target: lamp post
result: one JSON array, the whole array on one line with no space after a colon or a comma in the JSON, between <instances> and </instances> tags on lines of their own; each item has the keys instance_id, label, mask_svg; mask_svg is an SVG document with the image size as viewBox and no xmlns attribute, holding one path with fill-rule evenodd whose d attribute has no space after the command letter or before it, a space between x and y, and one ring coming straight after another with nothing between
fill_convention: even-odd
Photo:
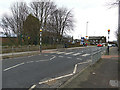
<instances>
[{"instance_id":1,"label":"lamp post","mask_svg":"<svg viewBox=\"0 0 120 90\"><path fill-rule=\"evenodd\" d=\"M42 29L40 29L40 53L42 53Z\"/></svg>"},{"instance_id":2,"label":"lamp post","mask_svg":"<svg viewBox=\"0 0 120 90\"><path fill-rule=\"evenodd\" d=\"M110 29L108 29L108 55L109 53L109 39Z\"/></svg>"},{"instance_id":3,"label":"lamp post","mask_svg":"<svg viewBox=\"0 0 120 90\"><path fill-rule=\"evenodd\" d=\"M88 25L88 20L86 23L86 42L87 44L87 39L88 35L87 37Z\"/></svg>"}]
</instances>

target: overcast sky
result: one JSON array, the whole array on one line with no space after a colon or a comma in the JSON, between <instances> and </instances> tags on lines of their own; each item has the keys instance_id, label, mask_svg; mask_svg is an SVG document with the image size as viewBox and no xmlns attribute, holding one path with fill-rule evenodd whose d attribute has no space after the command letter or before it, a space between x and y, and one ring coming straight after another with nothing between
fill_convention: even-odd
<instances>
[{"instance_id":1,"label":"overcast sky","mask_svg":"<svg viewBox=\"0 0 120 90\"><path fill-rule=\"evenodd\" d=\"M86 23L88 20L88 36L108 36L108 34L107 30L110 29L110 40L116 40L115 31L117 30L118 18L118 8L117 6L110 9L109 10L109 6L106 5L110 2L115 0L54 0L56 4L60 7L65 7L72 11L74 16L75 21L75 25L74 32L69 34L72 36L76 39L77 38L85 37L86 35ZM16 1L24 1L28 3L28 5L31 0L0 0L0 20L3 14L4 15L5 13L9 14L10 12L10 6Z\"/></svg>"}]
</instances>

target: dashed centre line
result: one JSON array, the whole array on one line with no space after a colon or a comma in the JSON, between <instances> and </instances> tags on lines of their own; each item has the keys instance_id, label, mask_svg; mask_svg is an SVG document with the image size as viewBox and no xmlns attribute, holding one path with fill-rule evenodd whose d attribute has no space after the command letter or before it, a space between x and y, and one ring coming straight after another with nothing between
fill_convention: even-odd
<instances>
[{"instance_id":1,"label":"dashed centre line","mask_svg":"<svg viewBox=\"0 0 120 90\"><path fill-rule=\"evenodd\" d=\"M53 55L52 54L53 57L49 59L44 60L32 61L25 62L18 64L15 65L5 69L2 71L6 71L17 67L22 65L26 63L38 62L45 61L49 61L54 59L55 58L57 57Z\"/></svg>"}]
</instances>

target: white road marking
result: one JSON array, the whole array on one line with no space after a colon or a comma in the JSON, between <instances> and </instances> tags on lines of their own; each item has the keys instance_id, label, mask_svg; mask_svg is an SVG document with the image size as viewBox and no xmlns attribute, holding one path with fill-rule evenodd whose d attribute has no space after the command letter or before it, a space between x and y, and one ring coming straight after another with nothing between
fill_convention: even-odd
<instances>
[{"instance_id":1,"label":"white road marking","mask_svg":"<svg viewBox=\"0 0 120 90\"><path fill-rule=\"evenodd\" d=\"M70 53L65 53L65 55L68 55L73 53L75 52L68 52Z\"/></svg>"},{"instance_id":2,"label":"white road marking","mask_svg":"<svg viewBox=\"0 0 120 90\"><path fill-rule=\"evenodd\" d=\"M57 56L60 57L64 57L62 56Z\"/></svg>"},{"instance_id":3,"label":"white road marking","mask_svg":"<svg viewBox=\"0 0 120 90\"><path fill-rule=\"evenodd\" d=\"M49 59L43 60L38 60L34 62L44 62L52 60L57 57L53 55L52 54L53 57Z\"/></svg>"},{"instance_id":4,"label":"white road marking","mask_svg":"<svg viewBox=\"0 0 120 90\"><path fill-rule=\"evenodd\" d=\"M56 54L61 54L66 52L59 52Z\"/></svg>"},{"instance_id":5,"label":"white road marking","mask_svg":"<svg viewBox=\"0 0 120 90\"><path fill-rule=\"evenodd\" d=\"M89 56L91 54L84 54L81 56Z\"/></svg>"},{"instance_id":6,"label":"white road marking","mask_svg":"<svg viewBox=\"0 0 120 90\"><path fill-rule=\"evenodd\" d=\"M77 58L77 60L83 60L81 58Z\"/></svg>"},{"instance_id":7,"label":"white road marking","mask_svg":"<svg viewBox=\"0 0 120 90\"><path fill-rule=\"evenodd\" d=\"M70 74L69 74L62 76L51 79L44 81L38 83L40 84L47 83L48 82L60 79L66 77L74 75L72 74L74 73Z\"/></svg>"},{"instance_id":8,"label":"white road marking","mask_svg":"<svg viewBox=\"0 0 120 90\"><path fill-rule=\"evenodd\" d=\"M48 59L44 60L39 60L34 62L40 62L49 61L49 59L47 60Z\"/></svg>"},{"instance_id":9,"label":"white road marking","mask_svg":"<svg viewBox=\"0 0 120 90\"><path fill-rule=\"evenodd\" d=\"M19 64L18 64L8 68L7 68L2 71L6 71L17 67L21 65L26 64L24 62ZM49 59L45 60L40 60L34 62L48 61L53 60L53 59L57 57L53 55L52 55L53 57ZM31 63L35 61L30 61L26 62L27 63Z\"/></svg>"},{"instance_id":10,"label":"white road marking","mask_svg":"<svg viewBox=\"0 0 120 90\"><path fill-rule=\"evenodd\" d=\"M47 83L51 81L57 80L63 78L74 75L75 74L77 70L77 66L78 64L82 64L90 62L91 60L86 61L88 62L84 62L76 64L75 65L73 72L70 74L65 75L51 79L44 81L38 83L41 84ZM34 86L35 87L37 85L33 85L29 90L32 90ZM85 68L81 70L81 72L87 68L89 66L85 67Z\"/></svg>"},{"instance_id":11,"label":"white road marking","mask_svg":"<svg viewBox=\"0 0 120 90\"><path fill-rule=\"evenodd\" d=\"M7 68L2 71L4 71L11 70L9 69L15 68L19 66L24 64L24 62L19 64L18 64L14 66Z\"/></svg>"},{"instance_id":12,"label":"white road marking","mask_svg":"<svg viewBox=\"0 0 120 90\"><path fill-rule=\"evenodd\" d=\"M73 58L71 57L66 57L69 58Z\"/></svg>"},{"instance_id":13,"label":"white road marking","mask_svg":"<svg viewBox=\"0 0 120 90\"><path fill-rule=\"evenodd\" d=\"M34 85L28 90L31 90L37 86L35 85Z\"/></svg>"},{"instance_id":14,"label":"white road marking","mask_svg":"<svg viewBox=\"0 0 120 90\"><path fill-rule=\"evenodd\" d=\"M25 63L31 63L35 61L29 61Z\"/></svg>"},{"instance_id":15,"label":"white road marking","mask_svg":"<svg viewBox=\"0 0 120 90\"><path fill-rule=\"evenodd\" d=\"M80 53L74 53L76 54L72 54L75 56L82 54Z\"/></svg>"},{"instance_id":16,"label":"white road marking","mask_svg":"<svg viewBox=\"0 0 120 90\"><path fill-rule=\"evenodd\" d=\"M53 55L53 57L49 59L51 60L57 57Z\"/></svg>"}]
</instances>

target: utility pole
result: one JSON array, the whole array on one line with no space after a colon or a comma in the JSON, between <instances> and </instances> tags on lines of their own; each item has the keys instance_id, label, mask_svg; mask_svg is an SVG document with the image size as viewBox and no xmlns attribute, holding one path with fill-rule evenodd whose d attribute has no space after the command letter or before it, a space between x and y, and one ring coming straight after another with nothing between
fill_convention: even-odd
<instances>
[{"instance_id":1,"label":"utility pole","mask_svg":"<svg viewBox=\"0 0 120 90\"><path fill-rule=\"evenodd\" d=\"M87 37L88 25L88 20L86 23L86 42L87 44L87 39L88 35Z\"/></svg>"}]
</instances>

